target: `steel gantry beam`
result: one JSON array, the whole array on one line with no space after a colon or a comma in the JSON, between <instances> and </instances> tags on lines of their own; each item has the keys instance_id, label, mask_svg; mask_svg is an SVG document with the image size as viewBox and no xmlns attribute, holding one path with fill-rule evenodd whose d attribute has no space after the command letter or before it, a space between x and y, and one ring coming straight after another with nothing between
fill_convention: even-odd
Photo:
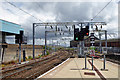
<instances>
[{"instance_id":1,"label":"steel gantry beam","mask_svg":"<svg viewBox=\"0 0 120 80\"><path fill-rule=\"evenodd\" d=\"M106 25L106 23L104 22L47 22L45 23L32 23L35 24L37 26L52 26L50 25L54 26L58 25L56 26L63 26L68 25L66 26L70 25L68 26L73 25L86 24L90 23L88 24L92 25L90 24L95 25Z\"/></svg>"}]
</instances>

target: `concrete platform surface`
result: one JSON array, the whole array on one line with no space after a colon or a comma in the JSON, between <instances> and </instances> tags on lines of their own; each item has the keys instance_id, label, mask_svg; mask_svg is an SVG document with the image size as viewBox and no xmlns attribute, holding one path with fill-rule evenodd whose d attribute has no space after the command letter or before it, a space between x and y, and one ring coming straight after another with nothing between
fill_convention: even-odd
<instances>
[{"instance_id":1,"label":"concrete platform surface","mask_svg":"<svg viewBox=\"0 0 120 80\"><path fill-rule=\"evenodd\" d=\"M111 79L116 78L118 79L118 71L119 65L113 63L108 61L106 61L106 69L108 69L107 71L101 70L103 67L103 60L99 59L94 59L94 64L95 68L94 69L96 70L92 70L92 68L90 62L92 62L90 59L92 58L87 58L87 68L89 69L85 70L83 69L85 64L85 59L83 58L71 58L69 59L61 65L58 67L48 72L44 75L39 77L39 79L42 78L79 78L83 79L87 78L87 79L89 78L93 80L93 79L102 80L107 80L109 78L113 78Z\"/></svg>"}]
</instances>

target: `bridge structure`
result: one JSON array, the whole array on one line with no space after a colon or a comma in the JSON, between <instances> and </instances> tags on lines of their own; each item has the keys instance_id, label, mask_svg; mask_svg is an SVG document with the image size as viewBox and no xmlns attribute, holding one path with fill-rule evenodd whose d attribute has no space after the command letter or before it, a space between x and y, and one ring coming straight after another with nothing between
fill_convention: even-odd
<instances>
[{"instance_id":1,"label":"bridge structure","mask_svg":"<svg viewBox=\"0 0 120 80\"><path fill-rule=\"evenodd\" d=\"M4 61L3 60L3 57L5 52L5 48L7 48L6 40L6 36L15 36L15 43L17 39L19 42L19 37L21 30L23 33L24 29L20 27L22 26L21 25L11 22L4 20L0 19L0 58L1 56L0 60L1 58L0 62Z\"/></svg>"}]
</instances>

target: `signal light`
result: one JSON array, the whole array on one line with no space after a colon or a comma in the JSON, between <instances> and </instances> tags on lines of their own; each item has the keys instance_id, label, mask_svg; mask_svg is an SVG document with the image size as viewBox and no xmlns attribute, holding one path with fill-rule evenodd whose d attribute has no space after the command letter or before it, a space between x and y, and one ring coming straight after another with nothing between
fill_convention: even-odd
<instances>
[{"instance_id":1,"label":"signal light","mask_svg":"<svg viewBox=\"0 0 120 80\"><path fill-rule=\"evenodd\" d=\"M79 28L74 28L74 40L77 41L78 41L79 33Z\"/></svg>"},{"instance_id":2,"label":"signal light","mask_svg":"<svg viewBox=\"0 0 120 80\"><path fill-rule=\"evenodd\" d=\"M78 41L78 37L76 37L76 41Z\"/></svg>"},{"instance_id":3,"label":"signal light","mask_svg":"<svg viewBox=\"0 0 120 80\"><path fill-rule=\"evenodd\" d=\"M89 33L86 33L86 35L89 35Z\"/></svg>"}]
</instances>

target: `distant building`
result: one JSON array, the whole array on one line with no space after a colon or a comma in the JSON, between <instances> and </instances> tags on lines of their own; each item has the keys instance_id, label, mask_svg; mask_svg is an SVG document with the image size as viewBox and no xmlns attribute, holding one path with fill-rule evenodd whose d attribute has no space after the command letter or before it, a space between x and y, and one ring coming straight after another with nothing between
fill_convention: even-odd
<instances>
[{"instance_id":1,"label":"distant building","mask_svg":"<svg viewBox=\"0 0 120 80\"><path fill-rule=\"evenodd\" d=\"M78 44L79 46L79 41L75 41L74 40L70 41L70 47L77 47ZM85 43L85 46L90 46L90 36L86 36L84 39ZM96 36L95 39L95 40L99 40Z\"/></svg>"},{"instance_id":2,"label":"distant building","mask_svg":"<svg viewBox=\"0 0 120 80\"><path fill-rule=\"evenodd\" d=\"M120 39L108 39L107 42L107 46L110 47L120 47ZM78 47L76 46L80 43L77 41L72 40L71 42L70 40L70 47ZM90 47L90 37L91 36L87 37L83 40L85 40L85 46ZM95 46L99 46L100 42L99 44L99 38L95 37ZM102 42L102 46L105 46L105 40L100 41Z\"/></svg>"}]
</instances>

